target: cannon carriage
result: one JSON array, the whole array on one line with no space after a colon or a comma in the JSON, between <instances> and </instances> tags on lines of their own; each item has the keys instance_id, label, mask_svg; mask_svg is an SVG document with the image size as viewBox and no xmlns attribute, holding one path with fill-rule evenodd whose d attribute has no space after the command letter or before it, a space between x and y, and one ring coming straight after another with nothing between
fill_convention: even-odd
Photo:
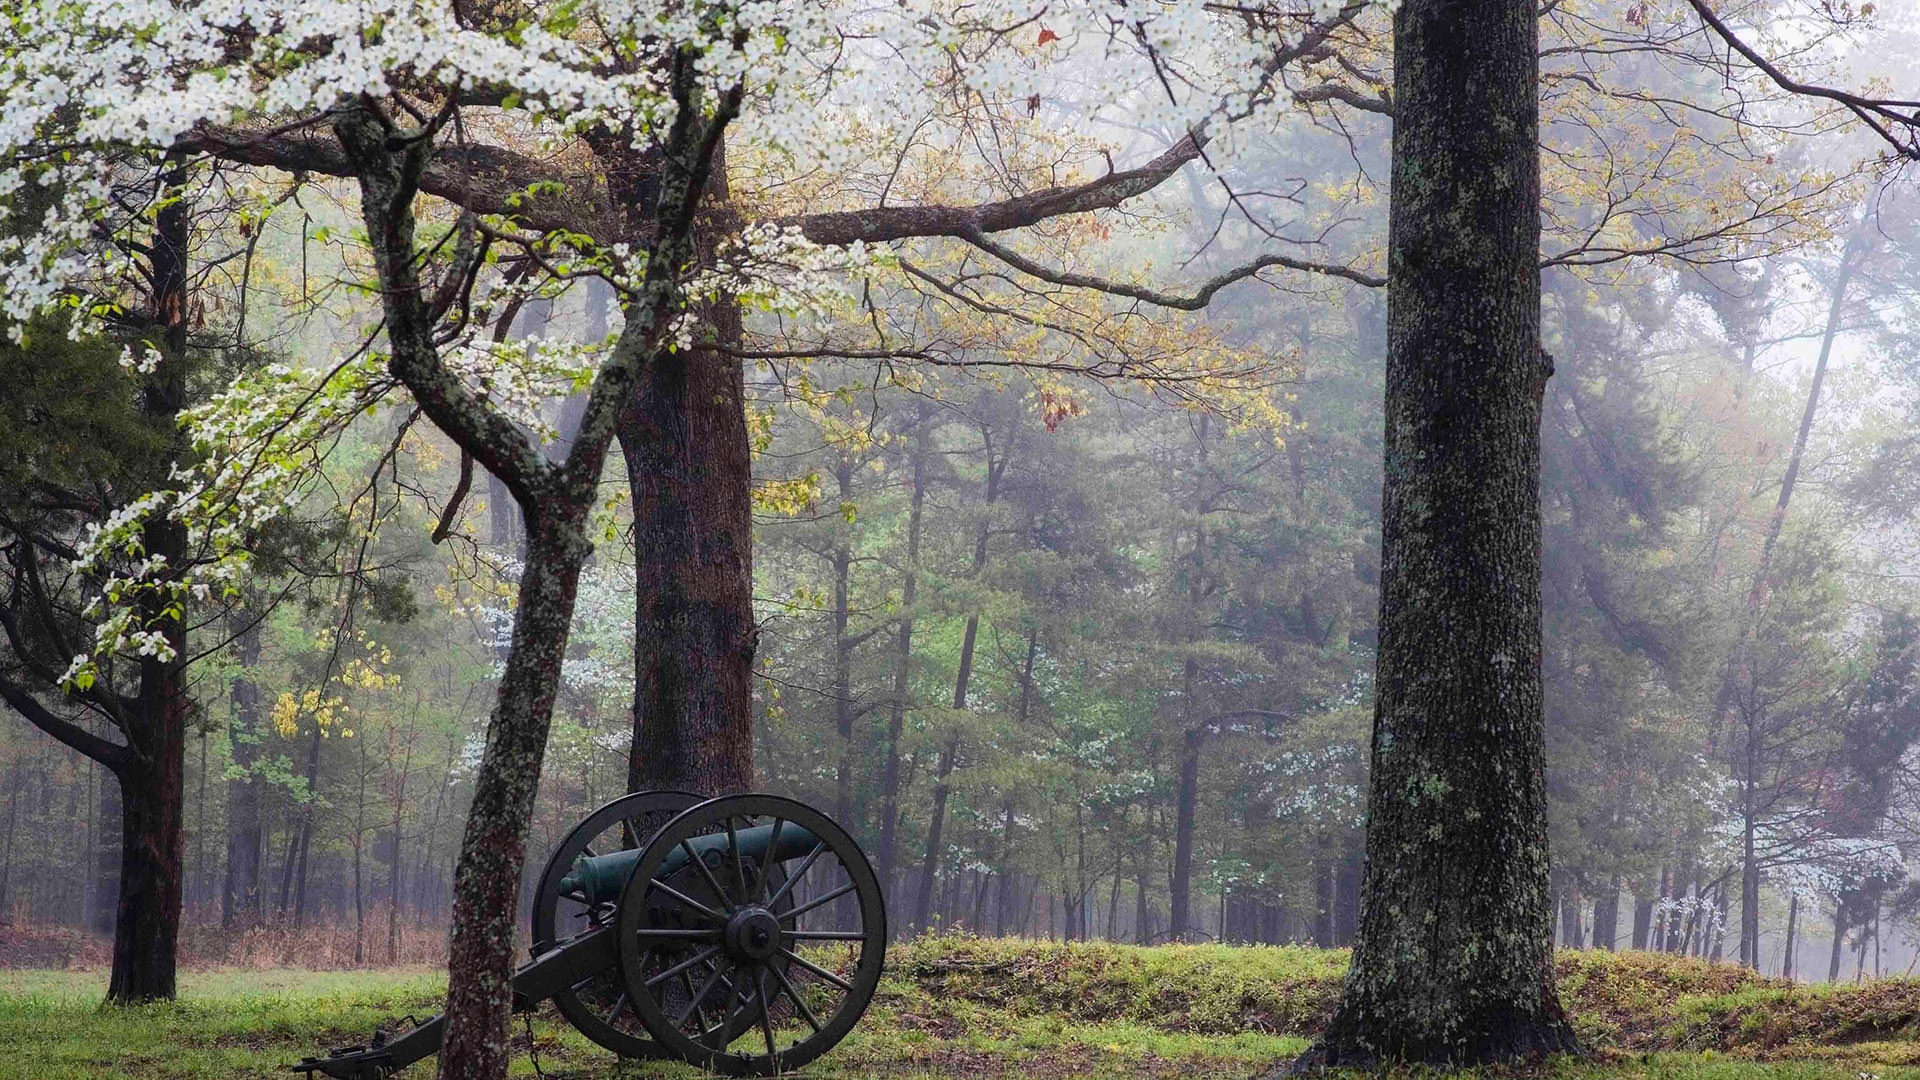
<instances>
[{"instance_id":1,"label":"cannon carriage","mask_svg":"<svg viewBox=\"0 0 1920 1080\"><path fill-rule=\"evenodd\" d=\"M706 799L688 793L657 791L630 794L601 807L571 830L551 855L537 883L531 911L532 959L513 976L514 1010L527 1011L547 999L587 1039L625 1058L679 1058L706 1070L739 1076L772 1075L798 1068L835 1046L862 1016L879 982L887 937L882 889L854 839L825 815L795 800L755 793ZM347 1080L376 1080L440 1050L445 1021L437 1016L400 1033L377 1032L369 1043L302 1060L293 1070Z\"/></svg>"}]
</instances>

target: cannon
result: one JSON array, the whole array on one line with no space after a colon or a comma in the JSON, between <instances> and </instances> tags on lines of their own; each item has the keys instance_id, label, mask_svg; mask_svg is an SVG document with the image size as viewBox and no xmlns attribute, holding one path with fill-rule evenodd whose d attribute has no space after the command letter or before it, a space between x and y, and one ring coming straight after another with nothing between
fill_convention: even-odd
<instances>
[{"instance_id":1,"label":"cannon","mask_svg":"<svg viewBox=\"0 0 1920 1080\"><path fill-rule=\"evenodd\" d=\"M800 1068L837 1044L862 1017L880 980L887 937L883 895L869 862L852 837L824 814L792 799L754 793L706 799L685 792L655 791L626 795L598 809L568 833L550 857L537 883L531 911L531 959L513 976L514 1011L524 1012L547 1000L589 1040L625 1058L678 1058L709 1071L736 1076L768 1076ZM378 1080L441 1049L445 1019L436 1016L400 1032L376 1031L370 1042L303 1059L292 1070L344 1080Z\"/></svg>"}]
</instances>

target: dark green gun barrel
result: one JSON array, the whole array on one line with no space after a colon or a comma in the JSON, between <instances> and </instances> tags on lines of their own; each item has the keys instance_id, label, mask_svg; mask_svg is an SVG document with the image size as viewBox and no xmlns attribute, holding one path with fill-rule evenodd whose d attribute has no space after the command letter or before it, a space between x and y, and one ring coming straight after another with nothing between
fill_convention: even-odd
<instances>
[{"instance_id":1,"label":"dark green gun barrel","mask_svg":"<svg viewBox=\"0 0 1920 1080\"><path fill-rule=\"evenodd\" d=\"M572 870L557 883L562 895L582 896L590 903L615 903L645 849L635 848L575 860ZM822 843L811 831L791 822L778 822L740 830L736 834L742 856L752 858L763 867L807 855ZM686 847L690 847L712 866L708 853L717 852L722 858L716 870L731 871L726 861L729 837L723 832L691 838L684 847L676 847L663 861L658 877L670 878L687 865ZM778 845L769 853L775 827L779 827ZM720 875L722 882L731 880Z\"/></svg>"}]
</instances>

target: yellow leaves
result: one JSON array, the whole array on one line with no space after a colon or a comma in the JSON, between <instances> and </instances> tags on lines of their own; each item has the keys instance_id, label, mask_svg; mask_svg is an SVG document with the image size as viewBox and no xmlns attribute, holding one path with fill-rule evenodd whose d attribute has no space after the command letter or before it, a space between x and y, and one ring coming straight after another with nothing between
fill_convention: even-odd
<instances>
[{"instance_id":1,"label":"yellow leaves","mask_svg":"<svg viewBox=\"0 0 1920 1080\"><path fill-rule=\"evenodd\" d=\"M282 738L290 738L298 731L297 720L300 710L299 703L292 693L281 692L276 700L271 712L271 720L276 731Z\"/></svg>"},{"instance_id":2,"label":"yellow leaves","mask_svg":"<svg viewBox=\"0 0 1920 1080\"><path fill-rule=\"evenodd\" d=\"M349 710L340 696L322 697L319 691L310 689L297 696L285 690L279 694L270 712L271 721L276 732L283 738L291 738L299 732L301 718L311 719L322 737L328 737ZM352 729L341 727L342 737L351 737Z\"/></svg>"},{"instance_id":3,"label":"yellow leaves","mask_svg":"<svg viewBox=\"0 0 1920 1080\"><path fill-rule=\"evenodd\" d=\"M791 516L813 509L818 503L822 494L820 476L815 472L800 477L766 480L755 486L752 495L754 508L760 512Z\"/></svg>"}]
</instances>

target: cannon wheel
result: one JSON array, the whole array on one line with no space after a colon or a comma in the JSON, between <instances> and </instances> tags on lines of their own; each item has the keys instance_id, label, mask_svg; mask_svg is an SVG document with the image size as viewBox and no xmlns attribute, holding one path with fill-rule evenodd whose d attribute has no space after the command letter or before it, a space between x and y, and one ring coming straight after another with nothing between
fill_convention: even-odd
<instances>
[{"instance_id":1,"label":"cannon wheel","mask_svg":"<svg viewBox=\"0 0 1920 1080\"><path fill-rule=\"evenodd\" d=\"M625 795L602 806L569 832L550 857L541 875L531 912L531 930L535 951L581 932L611 923L615 913L610 903L592 907L580 899L560 894L559 882L579 856L611 853L644 843L663 822L701 801L701 795L678 791L648 791ZM657 1058L666 1056L634 1016L616 968L555 994L552 1001L569 1022L593 1042L625 1058Z\"/></svg>"},{"instance_id":2,"label":"cannon wheel","mask_svg":"<svg viewBox=\"0 0 1920 1080\"><path fill-rule=\"evenodd\" d=\"M883 965L887 937L883 896L870 864L854 840L827 816L797 801L768 795L734 795L704 801L668 821L648 843L618 905L617 938L621 971L634 1013L660 1046L697 1067L736 1076L772 1075L798 1069L836 1045L857 1023L875 992ZM696 858L680 871L699 870L717 903L689 905L683 890L657 878L669 853L694 837L726 835L717 875ZM802 827L819 841L790 868L763 866L737 842L740 829ZM834 902L851 895L852 905Z\"/></svg>"}]
</instances>

